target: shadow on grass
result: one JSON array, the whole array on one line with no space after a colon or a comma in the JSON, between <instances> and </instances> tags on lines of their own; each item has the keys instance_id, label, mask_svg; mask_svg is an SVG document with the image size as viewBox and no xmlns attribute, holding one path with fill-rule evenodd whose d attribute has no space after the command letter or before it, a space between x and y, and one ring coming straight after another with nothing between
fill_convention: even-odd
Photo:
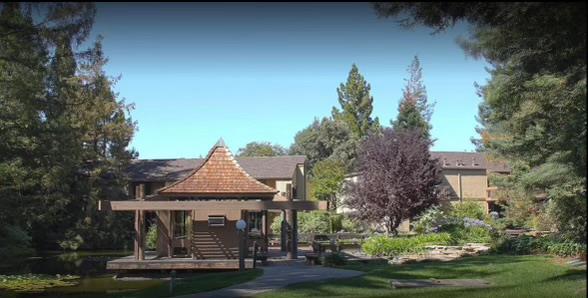
<instances>
[{"instance_id":1,"label":"shadow on grass","mask_svg":"<svg viewBox=\"0 0 588 298\"><path fill-rule=\"evenodd\" d=\"M568 269L567 271L562 274L548 278L543 280L545 282L555 281L570 280L568 281L585 280L586 278L587 274L586 270L580 269Z\"/></svg>"}]
</instances>

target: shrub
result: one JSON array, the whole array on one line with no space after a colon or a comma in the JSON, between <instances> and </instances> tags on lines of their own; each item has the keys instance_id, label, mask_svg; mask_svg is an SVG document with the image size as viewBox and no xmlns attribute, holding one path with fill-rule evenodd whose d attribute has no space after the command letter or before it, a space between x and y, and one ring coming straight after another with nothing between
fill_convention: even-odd
<instances>
[{"instance_id":1,"label":"shrub","mask_svg":"<svg viewBox=\"0 0 588 298\"><path fill-rule=\"evenodd\" d=\"M451 212L451 216L458 218L472 218L480 220L484 219L486 213L483 206L476 202L466 201L453 205L453 209Z\"/></svg>"},{"instance_id":2,"label":"shrub","mask_svg":"<svg viewBox=\"0 0 588 298\"><path fill-rule=\"evenodd\" d=\"M72 250L74 251L78 249L84 244L84 239L78 234L76 234L72 231L68 231L66 234L66 239L61 241L58 241L58 245L64 250Z\"/></svg>"},{"instance_id":3,"label":"shrub","mask_svg":"<svg viewBox=\"0 0 588 298\"><path fill-rule=\"evenodd\" d=\"M315 211L311 212L298 212L298 233L305 234L327 234L341 229L343 217L341 215L333 214L322 211ZM279 234L282 220L281 216L276 216L270 227L273 234Z\"/></svg>"},{"instance_id":4,"label":"shrub","mask_svg":"<svg viewBox=\"0 0 588 298\"><path fill-rule=\"evenodd\" d=\"M363 232L363 227L361 223L347 216L344 216L341 222L342 229L344 232L357 233Z\"/></svg>"},{"instance_id":5,"label":"shrub","mask_svg":"<svg viewBox=\"0 0 588 298\"><path fill-rule=\"evenodd\" d=\"M157 226L156 224L152 224L149 228L147 233L146 236L146 245L147 249L151 250L155 250L157 246L157 242L158 234Z\"/></svg>"},{"instance_id":6,"label":"shrub","mask_svg":"<svg viewBox=\"0 0 588 298\"><path fill-rule=\"evenodd\" d=\"M414 231L420 234L436 232L438 231L440 227L447 223L448 219L448 215L440 207L436 206L428 209L422 214L418 218L413 225Z\"/></svg>"},{"instance_id":7,"label":"shrub","mask_svg":"<svg viewBox=\"0 0 588 298\"><path fill-rule=\"evenodd\" d=\"M20 228L16 226L5 225L5 226L0 227L0 258L9 259L22 256L29 255L33 253L33 249L31 247L31 238L25 231Z\"/></svg>"},{"instance_id":8,"label":"shrub","mask_svg":"<svg viewBox=\"0 0 588 298\"><path fill-rule=\"evenodd\" d=\"M547 246L547 252L550 254L559 256L564 257L569 257L580 256L585 257L586 253L586 245L584 244L576 243L568 241L558 243L556 242L549 243Z\"/></svg>"},{"instance_id":9,"label":"shrub","mask_svg":"<svg viewBox=\"0 0 588 298\"><path fill-rule=\"evenodd\" d=\"M587 245L568 241L561 242L556 239L554 239L547 237L536 238L524 235L522 236L510 238L506 237L499 237L494 241L492 246L494 251L502 253L506 253L519 255L532 254L548 254L563 257L568 257L579 256L584 257L586 254L586 246Z\"/></svg>"},{"instance_id":10,"label":"shrub","mask_svg":"<svg viewBox=\"0 0 588 298\"><path fill-rule=\"evenodd\" d=\"M362 250L367 254L373 256L385 256L390 257L410 253L418 253L424 251L426 245L448 245L453 243L451 235L447 233L438 233L434 234L427 234L410 237L396 237L392 238L385 236L379 236L368 239L362 246Z\"/></svg>"},{"instance_id":11,"label":"shrub","mask_svg":"<svg viewBox=\"0 0 588 298\"><path fill-rule=\"evenodd\" d=\"M324 266L333 267L338 266L342 266L346 264L346 260L341 254L337 253L331 253L326 255L325 255L321 261Z\"/></svg>"}]
</instances>

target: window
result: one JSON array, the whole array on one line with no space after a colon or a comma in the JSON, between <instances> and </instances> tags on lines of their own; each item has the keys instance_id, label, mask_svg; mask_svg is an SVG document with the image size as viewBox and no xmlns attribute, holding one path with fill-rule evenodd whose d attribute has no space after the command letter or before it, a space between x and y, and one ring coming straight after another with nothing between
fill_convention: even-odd
<instances>
[{"instance_id":1,"label":"window","mask_svg":"<svg viewBox=\"0 0 588 298\"><path fill-rule=\"evenodd\" d=\"M225 216L220 216L216 215L214 216L210 215L212 216L208 216L208 226L211 227L224 227L225 225Z\"/></svg>"},{"instance_id":2,"label":"window","mask_svg":"<svg viewBox=\"0 0 588 298\"><path fill-rule=\"evenodd\" d=\"M260 233L262 229L262 212L248 212L248 221L247 223L249 232L256 233Z\"/></svg>"},{"instance_id":3,"label":"window","mask_svg":"<svg viewBox=\"0 0 588 298\"><path fill-rule=\"evenodd\" d=\"M190 211L173 211L174 213L174 225L173 230L174 238L185 238L187 235L187 228L189 224L190 216Z\"/></svg>"}]
</instances>

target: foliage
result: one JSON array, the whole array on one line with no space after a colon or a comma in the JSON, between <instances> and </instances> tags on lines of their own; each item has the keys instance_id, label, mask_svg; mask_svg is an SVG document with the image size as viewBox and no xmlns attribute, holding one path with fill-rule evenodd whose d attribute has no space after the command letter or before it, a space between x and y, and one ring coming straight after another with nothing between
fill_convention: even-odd
<instances>
[{"instance_id":1,"label":"foliage","mask_svg":"<svg viewBox=\"0 0 588 298\"><path fill-rule=\"evenodd\" d=\"M32 254L34 252L31 248L31 237L23 230L20 227L4 225L5 226L0 226L0 258L6 259L10 259L24 256Z\"/></svg>"},{"instance_id":2,"label":"foliage","mask_svg":"<svg viewBox=\"0 0 588 298\"><path fill-rule=\"evenodd\" d=\"M151 250L155 250L157 247L158 230L156 224L152 224L149 228L146 234L146 245L147 249Z\"/></svg>"},{"instance_id":3,"label":"foliage","mask_svg":"<svg viewBox=\"0 0 588 298\"><path fill-rule=\"evenodd\" d=\"M513 254L517 255L536 254L549 254L562 257L585 257L587 249L585 244L573 242L565 240L562 241L548 236L538 237L523 235L516 237L509 237L503 236L496 238L492 246L496 252Z\"/></svg>"},{"instance_id":4,"label":"foliage","mask_svg":"<svg viewBox=\"0 0 588 298\"><path fill-rule=\"evenodd\" d=\"M341 221L341 230L345 232L356 233L360 233L365 231L365 229L361 222L360 222L353 218L348 215L344 215Z\"/></svg>"},{"instance_id":5,"label":"foliage","mask_svg":"<svg viewBox=\"0 0 588 298\"><path fill-rule=\"evenodd\" d=\"M430 156L429 147L431 143L428 139L422 138L419 132L413 131L408 132L404 131L397 132L388 128L380 135L370 135L362 144L358 158L359 162L358 170L361 174L357 182L348 185L346 191L349 197L346 203L350 208L357 210L358 219L370 222L383 222L388 232L395 233L397 228L403 220L413 218L428 208L438 203L440 195L437 187L440 183L440 170L438 162Z\"/></svg>"},{"instance_id":6,"label":"foliage","mask_svg":"<svg viewBox=\"0 0 588 298\"><path fill-rule=\"evenodd\" d=\"M344 163L347 169L351 167L356 155L356 146L357 142L352 137L351 132L344 122L325 117L321 120L315 119L312 124L297 133L290 149L290 154L298 154L307 156L309 166L309 170L313 170L314 165L323 160L330 159Z\"/></svg>"},{"instance_id":7,"label":"foliage","mask_svg":"<svg viewBox=\"0 0 588 298\"><path fill-rule=\"evenodd\" d=\"M27 274L25 275L0 275L0 290L7 290L19 293L37 293L42 292L48 288L72 286L78 283L79 276L66 275L62 276L41 275L33 274Z\"/></svg>"},{"instance_id":8,"label":"foliage","mask_svg":"<svg viewBox=\"0 0 588 298\"><path fill-rule=\"evenodd\" d=\"M240 148L237 153L237 156L242 157L268 156L272 156L287 155L287 149L280 145L276 144L272 144L269 142L249 142L244 148Z\"/></svg>"},{"instance_id":9,"label":"foliage","mask_svg":"<svg viewBox=\"0 0 588 298\"><path fill-rule=\"evenodd\" d=\"M469 201L465 201L458 203L454 204L451 213L452 216L460 219L467 218L472 218L482 220L485 218L486 213L484 209L480 203Z\"/></svg>"},{"instance_id":10,"label":"foliage","mask_svg":"<svg viewBox=\"0 0 588 298\"><path fill-rule=\"evenodd\" d=\"M430 233L438 231L443 225L447 224L448 218L447 213L438 206L434 206L427 209L412 222L413 227L414 231L420 234Z\"/></svg>"},{"instance_id":11,"label":"foliage","mask_svg":"<svg viewBox=\"0 0 588 298\"><path fill-rule=\"evenodd\" d=\"M325 254L324 256L321 261L321 262L324 266L331 267L336 267L345 265L347 262L345 258L339 253L332 252L334 253Z\"/></svg>"},{"instance_id":12,"label":"foliage","mask_svg":"<svg viewBox=\"0 0 588 298\"><path fill-rule=\"evenodd\" d=\"M341 111L334 106L332 112L333 119L343 121L351 131L352 135L355 139L360 139L365 136L377 126L378 119L372 119L371 115L373 108L373 98L370 93L371 87L370 85L361 74L357 66L353 64L345 84L341 83L337 90L339 103L341 107Z\"/></svg>"},{"instance_id":13,"label":"foliage","mask_svg":"<svg viewBox=\"0 0 588 298\"><path fill-rule=\"evenodd\" d=\"M345 165L337 160L327 159L317 163L314 168L310 179L311 187L311 196L316 199L330 202L331 207L334 211L338 204L336 196L341 189L341 186L345 177Z\"/></svg>"},{"instance_id":14,"label":"foliage","mask_svg":"<svg viewBox=\"0 0 588 298\"><path fill-rule=\"evenodd\" d=\"M25 230L32 238L33 247L44 249L56 249L59 244L69 249L78 247L83 244L85 248L119 247L130 240L131 219L128 215L106 215L97 213L97 201L102 198L124 199L124 170L135 153L127 148L136 127L128 115L133 106L119 99L113 89L116 80L107 76L103 69L107 61L102 51L101 37L82 52L75 52L74 48L86 40L94 20L95 8L94 4L70 3L30 4L9 3L0 7L0 140L0 174L3 178L0 184L0 221Z\"/></svg>"},{"instance_id":15,"label":"foliage","mask_svg":"<svg viewBox=\"0 0 588 298\"><path fill-rule=\"evenodd\" d=\"M58 241L59 246L64 250L73 250L73 251L77 250L83 245L84 241L84 239L79 235L75 235L73 232L69 231L66 235L66 239L64 240Z\"/></svg>"},{"instance_id":16,"label":"foliage","mask_svg":"<svg viewBox=\"0 0 588 298\"><path fill-rule=\"evenodd\" d=\"M362 245L362 250L367 254L371 256L383 256L390 257L412 253L419 253L424 251L426 245L448 245L452 244L452 236L448 233L435 233L433 234L425 234L408 237L404 236L400 237L376 236L368 239Z\"/></svg>"},{"instance_id":17,"label":"foliage","mask_svg":"<svg viewBox=\"0 0 588 298\"><path fill-rule=\"evenodd\" d=\"M428 102L426 90L422 80L422 70L419 59L416 55L408 70L410 74L410 78L406 80L406 85L403 91L403 97L399 103L397 119L391 122L392 126L395 130L417 130L422 132L423 137L428 138L430 137L431 126L429 122L432 114L432 107Z\"/></svg>"},{"instance_id":18,"label":"foliage","mask_svg":"<svg viewBox=\"0 0 588 298\"><path fill-rule=\"evenodd\" d=\"M586 3L485 3L477 2L465 5L456 3L380 3L374 5L380 17L402 17L404 26L420 24L443 30L460 21L466 21L473 25L470 37L460 41L464 51L475 57L483 57L492 65L490 82L478 89L483 101L480 106L478 120L481 126L477 129L482 139L474 141L479 148L512 164L521 164L508 189L518 195L508 200L526 200L530 203L536 194L545 194L551 205L549 214L558 232L570 241L586 243L586 156L586 123Z\"/></svg>"}]
</instances>

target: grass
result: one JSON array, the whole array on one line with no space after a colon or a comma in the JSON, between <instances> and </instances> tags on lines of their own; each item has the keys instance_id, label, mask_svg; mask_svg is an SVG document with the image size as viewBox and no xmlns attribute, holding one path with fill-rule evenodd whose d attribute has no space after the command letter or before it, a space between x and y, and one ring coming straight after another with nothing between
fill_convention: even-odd
<instances>
[{"instance_id":1,"label":"grass","mask_svg":"<svg viewBox=\"0 0 588 298\"><path fill-rule=\"evenodd\" d=\"M349 279L298 284L260 296L265 298L272 297L331 297L335 296L358 297L466 297L470 298L481 297L586 297L586 270L573 269L551 257L537 256L490 255L490 256L469 257L450 262L440 262L420 263L404 265L390 265L386 263L372 264L352 263L342 268L364 271L364 276ZM460 278L481 278L492 282L491 288L479 289L465 288L391 289L389 281L393 278L397 279Z\"/></svg>"}]
</instances>

